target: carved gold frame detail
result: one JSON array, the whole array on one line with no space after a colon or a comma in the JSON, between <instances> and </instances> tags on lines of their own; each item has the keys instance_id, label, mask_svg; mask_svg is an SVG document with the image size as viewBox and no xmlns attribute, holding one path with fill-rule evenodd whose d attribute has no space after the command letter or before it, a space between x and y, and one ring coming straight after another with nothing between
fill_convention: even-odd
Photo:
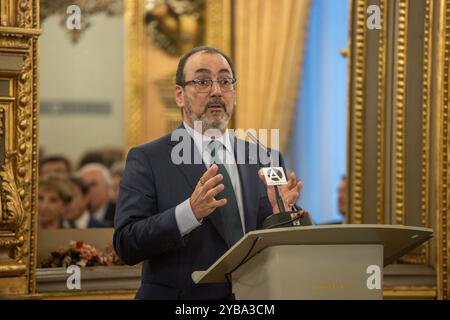
<instances>
[{"instance_id":1,"label":"carved gold frame detail","mask_svg":"<svg viewBox=\"0 0 450 320\"><path fill-rule=\"evenodd\" d=\"M0 79L10 85L8 94L3 93L0 98L1 127L0 134L2 143L0 171L1 189L0 238L0 254L7 255L7 260L3 257L0 267L0 295L7 294L13 294L20 295L34 293L35 289L36 216L36 194L38 183L38 61L39 57L38 46L38 37L40 33L38 0L20 0L16 1L0 0L0 56L10 62L7 66L2 66Z\"/></svg>"},{"instance_id":2,"label":"carved gold frame detail","mask_svg":"<svg viewBox=\"0 0 450 320\"><path fill-rule=\"evenodd\" d=\"M365 223L369 222L406 224L416 221L420 226L433 228L436 233L435 239L421 246L419 250L401 258L401 262L435 269L436 275L436 285L425 286L421 285L385 289L385 297L416 297L449 299L450 286L448 279L450 270L449 255L449 203L450 199L449 182L449 117L448 110L450 87L450 0L438 2L429 0L420 3L404 0L393 2L386 0L378 0L369 4L377 4L381 10L381 30L369 34L366 24L368 0L352 0L350 43L348 137L348 161L349 185L348 200L350 213L349 223ZM410 199L407 182L411 180L411 160L407 158L407 150L414 143L408 135L407 126L411 116L419 116L420 129L420 139L417 145L420 149L420 161L414 162L420 187L420 210L416 210L418 215L411 218L411 213L405 211ZM376 131L370 132L366 117L367 91L376 89L373 81L367 80L376 77L377 103ZM376 155L376 180L369 182L367 163L364 155L368 149L374 150ZM365 196L368 186L374 185L376 192L376 209L372 217L365 212L369 205ZM407 101L408 96L420 79L420 101ZM418 57L409 50L421 50L423 62L416 68L409 61ZM373 72L374 54L367 49L375 46L378 50L376 76ZM412 34L413 27L420 28L424 35L421 44ZM418 21L411 13L415 10L424 16L420 26L412 25ZM376 145L367 145L371 134L376 134ZM416 72L420 73L421 78L410 76Z\"/></svg>"}]
</instances>

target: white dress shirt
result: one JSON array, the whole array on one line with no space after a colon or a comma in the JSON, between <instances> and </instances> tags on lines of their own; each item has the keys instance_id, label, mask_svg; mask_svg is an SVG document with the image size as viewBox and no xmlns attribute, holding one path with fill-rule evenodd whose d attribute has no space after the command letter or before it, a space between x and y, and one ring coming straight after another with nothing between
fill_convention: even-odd
<instances>
[{"instance_id":1,"label":"white dress shirt","mask_svg":"<svg viewBox=\"0 0 450 320\"><path fill-rule=\"evenodd\" d=\"M84 229L88 228L88 226L90 219L90 213L87 211L86 211L76 220L75 220L74 224L77 229ZM64 219L63 223L63 227L66 228L71 228L71 227L68 221Z\"/></svg>"},{"instance_id":2,"label":"white dress shirt","mask_svg":"<svg viewBox=\"0 0 450 320\"><path fill-rule=\"evenodd\" d=\"M108 207L108 202L107 204L99 209L95 212L92 213L93 218L97 220L98 221L104 221L105 219L106 212Z\"/></svg>"}]
</instances>

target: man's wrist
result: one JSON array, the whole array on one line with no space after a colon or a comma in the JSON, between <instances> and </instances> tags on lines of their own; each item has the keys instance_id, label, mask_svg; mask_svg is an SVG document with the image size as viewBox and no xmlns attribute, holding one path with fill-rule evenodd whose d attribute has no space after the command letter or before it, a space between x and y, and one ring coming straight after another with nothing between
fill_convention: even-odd
<instances>
[{"instance_id":1,"label":"man's wrist","mask_svg":"<svg viewBox=\"0 0 450 320\"><path fill-rule=\"evenodd\" d=\"M182 236L183 236L189 233L193 230L201 225L201 221L198 220L192 210L189 198L176 207L175 211L175 215L178 227Z\"/></svg>"},{"instance_id":2,"label":"man's wrist","mask_svg":"<svg viewBox=\"0 0 450 320\"><path fill-rule=\"evenodd\" d=\"M192 200L193 199L189 198L189 204L191 209L194 216L197 220L199 223L202 219L202 218L198 213L197 215L196 211L192 205Z\"/></svg>"}]
</instances>

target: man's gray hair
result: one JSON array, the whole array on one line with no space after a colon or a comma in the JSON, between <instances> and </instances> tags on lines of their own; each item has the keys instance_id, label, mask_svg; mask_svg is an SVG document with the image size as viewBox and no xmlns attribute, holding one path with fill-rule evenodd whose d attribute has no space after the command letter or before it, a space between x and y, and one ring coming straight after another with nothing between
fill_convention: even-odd
<instances>
[{"instance_id":1,"label":"man's gray hair","mask_svg":"<svg viewBox=\"0 0 450 320\"><path fill-rule=\"evenodd\" d=\"M79 173L82 175L87 172L94 171L101 173L101 175L105 183L110 187L112 186L112 180L111 175L108 169L103 165L99 163L89 163L80 168Z\"/></svg>"}]
</instances>

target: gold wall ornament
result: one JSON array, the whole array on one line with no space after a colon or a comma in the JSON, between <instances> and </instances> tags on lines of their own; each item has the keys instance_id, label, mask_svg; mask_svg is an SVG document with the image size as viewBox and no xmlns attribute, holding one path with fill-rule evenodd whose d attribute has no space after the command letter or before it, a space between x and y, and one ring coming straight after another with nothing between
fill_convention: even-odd
<instances>
[{"instance_id":1,"label":"gold wall ornament","mask_svg":"<svg viewBox=\"0 0 450 320\"><path fill-rule=\"evenodd\" d=\"M416 299L425 300L434 300L437 298L436 291L436 287L431 287L409 286L397 286L395 287L383 288L383 299L393 299L397 300L402 299L411 299L418 300Z\"/></svg>"},{"instance_id":2,"label":"gold wall ornament","mask_svg":"<svg viewBox=\"0 0 450 320\"><path fill-rule=\"evenodd\" d=\"M434 228L436 237L427 243L401 257L395 265L398 270L399 278L391 279L388 297L420 297L422 293L429 298L450 299L450 235L449 231L450 219L450 143L449 117L450 81L450 0L438 1L429 0L419 1L400 0L395 2L384 0L371 0L370 4L378 5L381 10L381 30L369 30L364 26L363 9L369 1L363 0L352 0L351 26L354 30L361 26L360 35L365 28L366 40L362 42L357 31L351 30L349 105L349 153L348 172L355 176L361 166L363 176L361 185L355 185L356 177L351 178L349 201L351 211L357 213L361 209L362 218L358 220L358 215L352 215L353 222L369 222L401 224ZM377 97L376 130L374 130L374 113L369 109L375 86L373 82L377 78ZM357 129L358 103L362 103L366 108L359 129ZM368 166L369 157L376 155L376 176ZM371 198L376 185L376 212L373 209ZM356 200L358 192L363 195L360 208ZM357 143L359 130L364 135L364 139ZM376 67L372 55L376 50L378 57ZM362 149L361 155L366 159L357 156ZM366 56L358 61L361 54ZM376 134L376 144L372 137Z\"/></svg>"},{"instance_id":3,"label":"gold wall ornament","mask_svg":"<svg viewBox=\"0 0 450 320\"><path fill-rule=\"evenodd\" d=\"M439 45L438 55L436 57L438 62L437 70L438 82L437 94L438 98L435 134L437 142L437 146L435 164L437 171L435 177L434 186L436 189L437 206L436 204L436 233L437 237L436 246L436 259L438 299L442 299L446 300L450 299L450 283L449 279L450 271L450 234L449 230L450 222L450 189L449 185L450 181L450 132L449 128L450 124L449 106L450 100L450 0L440 1L439 20L440 27L438 31Z\"/></svg>"},{"instance_id":4,"label":"gold wall ornament","mask_svg":"<svg viewBox=\"0 0 450 320\"><path fill-rule=\"evenodd\" d=\"M1 187L1 211L0 230L6 230L14 232L14 241L11 242L10 251L10 258L11 258L21 265L25 265L23 259L27 254L25 245L25 237L28 230L25 213L15 180L11 158L13 157L14 153L10 153L6 155L5 162L0 171Z\"/></svg>"},{"instance_id":5,"label":"gold wall ornament","mask_svg":"<svg viewBox=\"0 0 450 320\"><path fill-rule=\"evenodd\" d=\"M395 180L394 186L395 190L395 200L394 205L395 223L405 225L405 132L406 110L406 106L407 56L408 32L408 12L409 0L400 0L398 3L398 9L399 13L397 29L396 58L396 64L397 68L396 73L395 112L394 144L395 150L394 174Z\"/></svg>"},{"instance_id":6,"label":"gold wall ornament","mask_svg":"<svg viewBox=\"0 0 450 320\"><path fill-rule=\"evenodd\" d=\"M38 27L39 23L35 18L37 11L36 0L0 0L0 27L9 27L30 28Z\"/></svg>"},{"instance_id":7,"label":"gold wall ornament","mask_svg":"<svg viewBox=\"0 0 450 320\"><path fill-rule=\"evenodd\" d=\"M366 18L367 0L352 0L351 4L352 10L352 20L354 24L351 29L352 43L350 54L350 62L353 66L349 77L354 80L350 83L351 96L350 94L349 105L350 114L349 121L349 139L348 143L350 147L349 164L349 194L350 198L349 217L349 222L359 224L363 223L363 212L364 190L363 186L364 172L364 125L365 103L365 64L366 54L365 50L366 46Z\"/></svg>"},{"instance_id":8,"label":"gold wall ornament","mask_svg":"<svg viewBox=\"0 0 450 320\"><path fill-rule=\"evenodd\" d=\"M16 17L15 10L16 12L15 4L13 1L5 0L0 0L0 26L14 26Z\"/></svg>"},{"instance_id":9,"label":"gold wall ornament","mask_svg":"<svg viewBox=\"0 0 450 320\"><path fill-rule=\"evenodd\" d=\"M90 18L94 15L104 13L108 16L118 16L123 14L123 0L60 0L40 0L40 19L41 23L54 14L60 16L60 24L67 32L71 39L72 43L77 43L84 32L88 30L92 23ZM75 5L80 8L81 16L81 29L67 29L66 23L68 16L67 10L70 5Z\"/></svg>"},{"instance_id":10,"label":"gold wall ornament","mask_svg":"<svg viewBox=\"0 0 450 320\"><path fill-rule=\"evenodd\" d=\"M205 5L204 0L147 0L145 4L145 18L147 34L150 36L154 44L161 49L171 55L175 56L179 56L191 49L201 44L204 37L204 15Z\"/></svg>"},{"instance_id":11,"label":"gold wall ornament","mask_svg":"<svg viewBox=\"0 0 450 320\"><path fill-rule=\"evenodd\" d=\"M0 168L1 198L0 247L0 253L3 258L0 263L0 294L11 294L20 295L32 293L35 289L35 279L36 201L38 157L37 124L38 112L38 46L37 39L40 33L39 26L39 0L18 0L16 1L0 1L0 15L2 23L0 27L0 57L2 64L0 71L0 78L9 86L8 90L4 90L0 96L0 107L2 111L1 159ZM7 11L10 17L4 16Z\"/></svg>"},{"instance_id":12,"label":"gold wall ornament","mask_svg":"<svg viewBox=\"0 0 450 320\"><path fill-rule=\"evenodd\" d=\"M386 156L386 140L385 136L386 124L386 93L387 67L386 65L388 57L388 45L387 41L388 35L388 27L389 7L386 2L387 0L380 0L381 24L381 29L378 36L378 63L377 96L377 130L376 171L377 180L376 187L377 192L376 201L376 220L378 224L383 224L385 221L385 188L386 166L385 162Z\"/></svg>"},{"instance_id":13,"label":"gold wall ornament","mask_svg":"<svg viewBox=\"0 0 450 320\"><path fill-rule=\"evenodd\" d=\"M420 180L421 184L420 203L420 225L424 227L430 227L430 201L429 197L431 180L430 179L430 163L431 159L429 146L433 140L430 136L431 119L432 81L432 62L433 46L434 42L432 37L433 27L433 10L434 6L432 0L425 0L424 28L423 46L422 85L421 136L421 161ZM404 256L399 261L404 263L417 264L428 264L430 256L430 241L421 245L419 249ZM405 211L405 218L408 216Z\"/></svg>"},{"instance_id":14,"label":"gold wall ornament","mask_svg":"<svg viewBox=\"0 0 450 320\"><path fill-rule=\"evenodd\" d=\"M11 157L15 154L9 153L5 156L5 161L0 170L1 192L1 206L0 225L0 229L5 229L14 231L18 231L23 224L25 217L23 206L21 201L13 172Z\"/></svg>"},{"instance_id":15,"label":"gold wall ornament","mask_svg":"<svg viewBox=\"0 0 450 320\"><path fill-rule=\"evenodd\" d=\"M394 175L395 179L394 188L394 219L395 223L429 227L430 215L432 211L430 199L431 182L430 177L432 173L430 166L433 137L430 136L432 103L433 98L432 89L433 82L432 63L433 46L435 42L432 36L433 28L433 15L434 1L427 0L419 3L408 1L398 4L398 12L396 54L398 63L395 70L397 77L394 122L394 146L395 154ZM434 262L429 259L430 241L400 258L399 262L407 264L426 265ZM421 17L419 21L415 21L417 16ZM420 78L413 74L419 74Z\"/></svg>"},{"instance_id":16,"label":"gold wall ornament","mask_svg":"<svg viewBox=\"0 0 450 320\"><path fill-rule=\"evenodd\" d=\"M17 22L18 20L17 26L21 28L31 28L35 26L37 22L36 23L35 15L37 11L38 10L34 10L37 8L36 3L37 0L18 0L17 3L17 9L18 13Z\"/></svg>"},{"instance_id":17,"label":"gold wall ornament","mask_svg":"<svg viewBox=\"0 0 450 320\"><path fill-rule=\"evenodd\" d=\"M210 46L217 47L234 59L234 54L233 50L234 48L232 32L233 28L233 22L232 24L235 4L232 0L216 0L214 1L206 0L205 17L205 43Z\"/></svg>"},{"instance_id":18,"label":"gold wall ornament","mask_svg":"<svg viewBox=\"0 0 450 320\"><path fill-rule=\"evenodd\" d=\"M145 121L144 117L145 111L144 101L145 91L145 46L144 25L143 21L144 17L144 0L125 0L124 6L125 34L125 47L124 94L125 105L124 106L125 150L126 153L132 147L140 144L145 141L144 125Z\"/></svg>"}]
</instances>

